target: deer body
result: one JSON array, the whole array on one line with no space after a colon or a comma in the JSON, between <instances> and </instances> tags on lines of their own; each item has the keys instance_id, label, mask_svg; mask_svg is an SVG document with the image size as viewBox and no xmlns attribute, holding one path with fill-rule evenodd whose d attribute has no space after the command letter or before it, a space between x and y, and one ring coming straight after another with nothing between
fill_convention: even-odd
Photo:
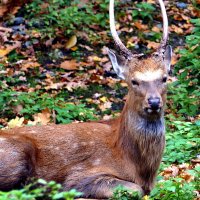
<instances>
[{"instance_id":1,"label":"deer body","mask_svg":"<svg viewBox=\"0 0 200 200\"><path fill-rule=\"evenodd\" d=\"M106 198L111 196L113 188L120 184L132 189L142 192L143 188L148 193L152 188L156 172L160 162L164 145L164 127L162 123L154 124L149 129L145 129L142 124L138 125L144 128L141 130L132 130L132 124L127 125L119 122L125 118L120 118L110 122L100 123L85 123L65 125L40 126L36 127L27 127L15 129L0 134L0 149L5 151L0 151L1 163L4 163L4 166L0 165L0 174L4 175L2 178L0 175L0 190L15 188L26 182L28 177L42 178L48 180L54 180L63 184L65 190L73 188L83 192L87 197L100 198ZM140 136L141 132L145 135L145 131L152 131L153 135L150 137L144 138ZM132 132L130 136L125 128L123 132L118 131L125 126ZM7 166L4 159L9 160L10 167ZM20 172L22 177L18 183ZM110 179L110 184L106 185ZM23 170L28 167L27 171ZM26 152L26 156L22 155ZM105 179L105 183L101 182ZM23 142L24 144L18 145ZM131 137L137 135L137 137Z\"/></svg>"},{"instance_id":2,"label":"deer body","mask_svg":"<svg viewBox=\"0 0 200 200\"><path fill-rule=\"evenodd\" d=\"M167 36L167 28L166 15L163 2L159 0L162 10L164 26L164 33L162 42L158 52L146 58L139 55L134 55L123 45L118 37L114 27L113 0L110 0L110 16L111 32L116 44L122 52L119 55L108 49L108 53L114 69L119 77L125 80L128 85L129 90L126 103L120 117L109 121L91 122L66 125L54 125L17 128L10 130L0 132L0 190L7 190L21 186L28 181L31 177L42 178L48 180L54 180L62 184L65 190L74 188L83 193L83 197L96 198L108 198L112 196L113 189L119 185L133 190L138 191L142 194L147 194L151 191L161 159L165 143L164 108L166 100L166 84L171 58L171 48L166 46Z\"/></svg>"}]
</instances>

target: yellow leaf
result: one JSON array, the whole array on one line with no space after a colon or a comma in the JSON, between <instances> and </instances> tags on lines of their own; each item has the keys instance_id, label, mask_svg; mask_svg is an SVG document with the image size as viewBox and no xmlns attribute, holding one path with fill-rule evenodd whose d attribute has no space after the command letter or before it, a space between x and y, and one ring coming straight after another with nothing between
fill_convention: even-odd
<instances>
[{"instance_id":1,"label":"yellow leaf","mask_svg":"<svg viewBox=\"0 0 200 200\"><path fill-rule=\"evenodd\" d=\"M93 59L93 61L101 62L102 60L103 59L96 56L94 56Z\"/></svg>"},{"instance_id":2,"label":"yellow leaf","mask_svg":"<svg viewBox=\"0 0 200 200\"><path fill-rule=\"evenodd\" d=\"M75 46L71 48L72 51L76 51L78 48L79 47Z\"/></svg>"},{"instance_id":3,"label":"yellow leaf","mask_svg":"<svg viewBox=\"0 0 200 200\"><path fill-rule=\"evenodd\" d=\"M8 123L8 127L11 128L18 127L22 126L24 121L24 117L21 118L17 117L16 118L9 121Z\"/></svg>"},{"instance_id":4,"label":"yellow leaf","mask_svg":"<svg viewBox=\"0 0 200 200\"><path fill-rule=\"evenodd\" d=\"M147 0L147 3L155 4L155 0Z\"/></svg>"},{"instance_id":5,"label":"yellow leaf","mask_svg":"<svg viewBox=\"0 0 200 200\"><path fill-rule=\"evenodd\" d=\"M67 42L65 47L68 49L69 49L75 46L77 42L77 38L76 35L73 35Z\"/></svg>"},{"instance_id":6,"label":"yellow leaf","mask_svg":"<svg viewBox=\"0 0 200 200\"><path fill-rule=\"evenodd\" d=\"M6 47L0 47L0 58L5 56L11 52L13 50L21 46L21 43L17 41L16 43L15 41L15 45L14 43L11 47L11 45Z\"/></svg>"},{"instance_id":7,"label":"yellow leaf","mask_svg":"<svg viewBox=\"0 0 200 200\"><path fill-rule=\"evenodd\" d=\"M0 57L2 57L6 55L11 51L7 48L8 49L0 49Z\"/></svg>"},{"instance_id":8,"label":"yellow leaf","mask_svg":"<svg viewBox=\"0 0 200 200\"><path fill-rule=\"evenodd\" d=\"M105 97L101 97L100 100L105 103L107 101L107 97L103 96Z\"/></svg>"},{"instance_id":9,"label":"yellow leaf","mask_svg":"<svg viewBox=\"0 0 200 200\"><path fill-rule=\"evenodd\" d=\"M141 199L145 200L149 200L149 199L148 195L146 195Z\"/></svg>"}]
</instances>

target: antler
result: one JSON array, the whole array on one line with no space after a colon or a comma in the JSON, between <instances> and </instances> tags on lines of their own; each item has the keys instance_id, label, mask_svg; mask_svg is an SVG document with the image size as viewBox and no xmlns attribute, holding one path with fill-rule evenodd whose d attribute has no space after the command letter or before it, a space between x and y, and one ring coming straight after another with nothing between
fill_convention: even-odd
<instances>
[{"instance_id":1,"label":"antler","mask_svg":"<svg viewBox=\"0 0 200 200\"><path fill-rule=\"evenodd\" d=\"M109 8L109 12L110 26L111 33L116 45L124 56L128 59L130 59L134 56L133 55L125 46L120 39L115 28L115 24L114 9L114 0L110 0Z\"/></svg>"},{"instance_id":2,"label":"antler","mask_svg":"<svg viewBox=\"0 0 200 200\"><path fill-rule=\"evenodd\" d=\"M162 0L158 0L161 8L161 10L163 21L163 34L160 46L158 50L158 53L163 53L165 50L166 44L167 46L168 36L168 19L164 3Z\"/></svg>"},{"instance_id":3,"label":"antler","mask_svg":"<svg viewBox=\"0 0 200 200\"><path fill-rule=\"evenodd\" d=\"M120 39L115 28L115 24L114 9L114 0L110 0L109 11L110 27L111 33L116 45L124 56L128 59L132 59L131 58L140 56L143 54L132 54L130 50L127 49ZM158 53L162 53L166 50L165 49L167 43L168 37L168 20L164 3L162 0L158 0L158 1L160 5L162 14L163 22L163 33L162 40L160 46L158 50Z\"/></svg>"}]
</instances>

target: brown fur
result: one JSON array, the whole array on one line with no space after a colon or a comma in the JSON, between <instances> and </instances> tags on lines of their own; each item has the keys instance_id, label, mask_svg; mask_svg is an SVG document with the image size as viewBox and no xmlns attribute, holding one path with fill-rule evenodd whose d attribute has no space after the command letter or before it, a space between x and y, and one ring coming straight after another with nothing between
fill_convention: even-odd
<instances>
[{"instance_id":1,"label":"brown fur","mask_svg":"<svg viewBox=\"0 0 200 200\"><path fill-rule=\"evenodd\" d=\"M126 81L129 86L129 91L127 101L120 117L106 122L89 122L76 124L39 126L18 128L0 132L0 190L6 190L19 187L31 177L42 178L48 180L54 180L62 184L65 190L74 188L84 193L83 197L94 198L109 198L112 194L113 188L120 184L130 189L136 190L143 194L148 194L154 185L155 176L161 160L163 149L165 144L163 110L163 106L166 100L166 86L161 83L162 77L166 72L161 61L153 57L138 61L129 63L129 70L126 77ZM131 85L131 80L135 78L133 74L137 71L144 72L147 68L151 68L151 70L162 69L163 73L159 80L156 80L145 83L141 82L139 88L136 88ZM144 113L144 106L147 106L147 100L149 96L160 96L162 103L162 109L160 113L148 115Z\"/></svg>"}]
</instances>

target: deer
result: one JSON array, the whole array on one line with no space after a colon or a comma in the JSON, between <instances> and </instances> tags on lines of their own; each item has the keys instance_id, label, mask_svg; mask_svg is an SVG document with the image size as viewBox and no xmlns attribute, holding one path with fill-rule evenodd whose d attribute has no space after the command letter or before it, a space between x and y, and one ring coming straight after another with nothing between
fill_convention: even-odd
<instances>
[{"instance_id":1,"label":"deer","mask_svg":"<svg viewBox=\"0 0 200 200\"><path fill-rule=\"evenodd\" d=\"M165 145L165 134L164 111L166 102L167 84L167 79L169 75L172 52L171 46L167 45L168 41L168 20L163 0L158 0L160 6L163 19L163 34L161 44L157 51L148 56L141 54L132 54L121 41L115 28L114 9L114 0L110 0L109 10L110 26L111 33L117 48L116 52L112 50L108 49L108 55L115 71L119 78L123 79L128 84L128 92L126 101L123 109L119 117L109 120L78 123L74 123L62 125L57 124L15 128L6 130L1 130L0 135L0 190L7 191L13 189L23 187L32 177L44 179L48 181L53 180L62 184L64 190L69 190L73 188L82 193L82 198L105 199L110 198L113 194L114 188L120 185L126 188L137 192L142 195L149 194L154 186L157 173L162 157L163 152Z\"/></svg>"}]
</instances>

